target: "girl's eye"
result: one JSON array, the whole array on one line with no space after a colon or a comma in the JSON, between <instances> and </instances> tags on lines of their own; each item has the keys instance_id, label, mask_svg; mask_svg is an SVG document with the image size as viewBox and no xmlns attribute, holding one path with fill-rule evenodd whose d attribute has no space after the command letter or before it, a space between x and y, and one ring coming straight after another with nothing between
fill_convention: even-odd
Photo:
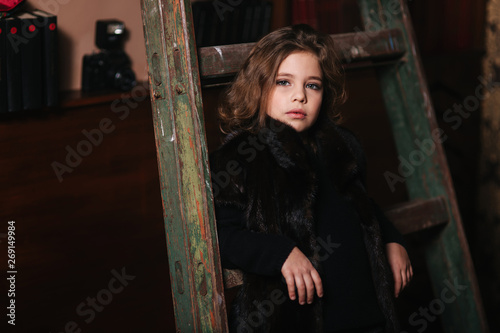
<instances>
[{"instance_id":1,"label":"girl's eye","mask_svg":"<svg viewBox=\"0 0 500 333\"><path fill-rule=\"evenodd\" d=\"M291 84L286 80L277 80L276 84L278 85L285 86Z\"/></svg>"},{"instance_id":2,"label":"girl's eye","mask_svg":"<svg viewBox=\"0 0 500 333\"><path fill-rule=\"evenodd\" d=\"M314 90L320 90L321 88L321 86L317 84L313 83L310 83L305 86L308 88L310 88Z\"/></svg>"}]
</instances>

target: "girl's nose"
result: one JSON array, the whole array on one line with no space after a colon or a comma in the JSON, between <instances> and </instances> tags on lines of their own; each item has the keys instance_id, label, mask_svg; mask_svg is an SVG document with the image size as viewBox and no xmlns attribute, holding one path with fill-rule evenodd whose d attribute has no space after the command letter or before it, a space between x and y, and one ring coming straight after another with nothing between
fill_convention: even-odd
<instances>
[{"instance_id":1,"label":"girl's nose","mask_svg":"<svg viewBox=\"0 0 500 333\"><path fill-rule=\"evenodd\" d=\"M292 96L292 101L298 101L302 103L305 103L306 101L306 95L303 87L299 87L297 86L294 90Z\"/></svg>"}]
</instances>

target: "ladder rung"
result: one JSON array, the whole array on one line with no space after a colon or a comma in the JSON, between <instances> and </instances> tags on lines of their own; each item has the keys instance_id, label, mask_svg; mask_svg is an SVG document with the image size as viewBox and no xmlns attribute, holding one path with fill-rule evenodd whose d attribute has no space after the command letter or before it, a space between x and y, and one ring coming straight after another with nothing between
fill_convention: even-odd
<instances>
[{"instance_id":1,"label":"ladder rung","mask_svg":"<svg viewBox=\"0 0 500 333\"><path fill-rule=\"evenodd\" d=\"M363 61L384 61L398 59L405 53L404 43L402 33L399 29L390 29L380 31L375 34L371 33L360 32L332 35L336 45L338 54L343 63L349 63ZM255 43L240 44L204 47L198 49L198 57L200 65L200 75L202 80L231 77L237 73Z\"/></svg>"},{"instance_id":2,"label":"ladder rung","mask_svg":"<svg viewBox=\"0 0 500 333\"><path fill-rule=\"evenodd\" d=\"M385 213L388 218L402 234L407 234L418 231L427 229L439 225L447 223L449 220L449 215L445 200L442 196L425 200L414 200L397 206L385 211Z\"/></svg>"},{"instance_id":3,"label":"ladder rung","mask_svg":"<svg viewBox=\"0 0 500 333\"><path fill-rule=\"evenodd\" d=\"M449 219L445 198L440 197L424 200L416 200L404 203L385 211L385 213L388 218L402 234L407 234L447 223ZM225 289L230 289L238 286L243 283L243 276L240 270L236 269L230 270L224 268L224 283Z\"/></svg>"},{"instance_id":4,"label":"ladder rung","mask_svg":"<svg viewBox=\"0 0 500 333\"><path fill-rule=\"evenodd\" d=\"M243 284L243 275L240 269L223 269L224 288L226 289L230 289L239 286Z\"/></svg>"}]
</instances>

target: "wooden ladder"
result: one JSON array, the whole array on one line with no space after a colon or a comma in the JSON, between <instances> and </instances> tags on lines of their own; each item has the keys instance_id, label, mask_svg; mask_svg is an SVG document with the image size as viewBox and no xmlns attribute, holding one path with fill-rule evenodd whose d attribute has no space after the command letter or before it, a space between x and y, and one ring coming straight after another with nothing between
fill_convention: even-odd
<instances>
[{"instance_id":1,"label":"wooden ladder","mask_svg":"<svg viewBox=\"0 0 500 333\"><path fill-rule=\"evenodd\" d=\"M149 84L155 132L169 264L177 332L228 332L223 278L218 251L201 97L201 82L218 82L230 79L239 69L254 44L247 44L207 47L196 50L190 0L141 0L143 21L149 71ZM443 148L435 135L439 131L416 46L408 10L403 0L357 0L366 30L353 33L333 35L339 54L344 62L375 65L399 156L409 157L421 148L415 143L431 140L436 145L405 179L410 201L386 213L403 234L441 225L439 231L425 246L426 259L436 298L440 297L446 281L452 284L456 282L466 287L454 301L446 305L441 317L445 332L488 332L486 321L472 262ZM226 275L226 288L239 283L238 275L230 272Z\"/></svg>"}]
</instances>

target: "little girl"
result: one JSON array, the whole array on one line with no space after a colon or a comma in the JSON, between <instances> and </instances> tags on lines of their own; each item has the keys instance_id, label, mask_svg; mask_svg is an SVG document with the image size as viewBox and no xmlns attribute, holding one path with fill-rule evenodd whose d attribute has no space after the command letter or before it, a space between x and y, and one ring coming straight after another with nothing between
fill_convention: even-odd
<instances>
[{"instance_id":1,"label":"little girl","mask_svg":"<svg viewBox=\"0 0 500 333\"><path fill-rule=\"evenodd\" d=\"M212 176L221 260L224 268L238 268L243 272L244 282L233 301L230 316L230 331L235 332L398 332L393 302L412 277L412 270L402 237L368 196L364 187L365 167L364 155L358 142L350 132L338 125L337 107L345 100L342 71L334 51L333 41L328 35L317 32L306 24L279 29L267 35L256 44L228 91L223 105L220 109L221 128L228 134L224 143L211 157Z\"/></svg>"}]
</instances>

